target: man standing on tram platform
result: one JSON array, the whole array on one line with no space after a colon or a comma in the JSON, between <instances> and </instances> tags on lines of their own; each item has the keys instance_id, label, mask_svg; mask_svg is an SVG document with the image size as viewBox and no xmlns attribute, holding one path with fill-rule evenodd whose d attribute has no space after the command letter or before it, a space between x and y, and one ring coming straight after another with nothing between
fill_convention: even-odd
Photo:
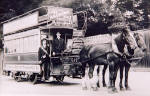
<instances>
[{"instance_id":1,"label":"man standing on tram platform","mask_svg":"<svg viewBox=\"0 0 150 96\"><path fill-rule=\"evenodd\" d=\"M53 56L61 54L65 49L65 43L64 39L61 38L61 36L60 32L57 32L56 35L56 39L53 40L52 45L52 54Z\"/></svg>"},{"instance_id":2,"label":"man standing on tram platform","mask_svg":"<svg viewBox=\"0 0 150 96\"><path fill-rule=\"evenodd\" d=\"M50 71L49 69L50 65L49 67L49 62L50 58L49 57L50 51L47 43L47 39L45 38L41 40L41 44L43 45L39 48L38 55L38 57L41 69L42 80L48 80L49 79L49 75Z\"/></svg>"}]
</instances>

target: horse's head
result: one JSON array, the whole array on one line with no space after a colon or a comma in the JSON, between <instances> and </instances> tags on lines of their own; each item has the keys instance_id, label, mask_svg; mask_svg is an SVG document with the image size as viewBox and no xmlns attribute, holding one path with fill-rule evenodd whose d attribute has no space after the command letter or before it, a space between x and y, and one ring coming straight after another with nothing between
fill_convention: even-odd
<instances>
[{"instance_id":1,"label":"horse's head","mask_svg":"<svg viewBox=\"0 0 150 96\"><path fill-rule=\"evenodd\" d=\"M145 52L147 48L143 37L142 34L138 33L134 33L134 37L139 48L144 52Z\"/></svg>"},{"instance_id":2,"label":"horse's head","mask_svg":"<svg viewBox=\"0 0 150 96\"><path fill-rule=\"evenodd\" d=\"M122 43L123 41L126 46L127 44L127 48L130 55L133 55L134 53L134 51L137 47L136 41L132 34L127 30L129 29L123 29L122 32Z\"/></svg>"}]
</instances>

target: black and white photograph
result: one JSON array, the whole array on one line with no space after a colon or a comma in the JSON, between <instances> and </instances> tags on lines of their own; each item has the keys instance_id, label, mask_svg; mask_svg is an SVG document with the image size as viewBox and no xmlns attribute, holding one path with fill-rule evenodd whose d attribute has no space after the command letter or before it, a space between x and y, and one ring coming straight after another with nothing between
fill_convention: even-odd
<instances>
[{"instance_id":1,"label":"black and white photograph","mask_svg":"<svg viewBox=\"0 0 150 96\"><path fill-rule=\"evenodd\" d=\"M0 0L0 96L150 96L150 0Z\"/></svg>"}]
</instances>

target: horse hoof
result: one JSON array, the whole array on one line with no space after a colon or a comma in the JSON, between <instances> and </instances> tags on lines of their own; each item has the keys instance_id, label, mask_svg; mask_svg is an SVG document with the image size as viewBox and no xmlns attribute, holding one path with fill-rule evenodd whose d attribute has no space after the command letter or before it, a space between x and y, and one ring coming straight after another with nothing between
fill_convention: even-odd
<instances>
[{"instance_id":1,"label":"horse hoof","mask_svg":"<svg viewBox=\"0 0 150 96\"><path fill-rule=\"evenodd\" d=\"M103 87L107 87L107 85L105 84L103 84Z\"/></svg>"},{"instance_id":2,"label":"horse hoof","mask_svg":"<svg viewBox=\"0 0 150 96\"><path fill-rule=\"evenodd\" d=\"M120 91L124 91L124 90L123 86L120 86Z\"/></svg>"},{"instance_id":3,"label":"horse hoof","mask_svg":"<svg viewBox=\"0 0 150 96\"><path fill-rule=\"evenodd\" d=\"M120 91L124 91L125 90L122 86L120 89Z\"/></svg>"},{"instance_id":4,"label":"horse hoof","mask_svg":"<svg viewBox=\"0 0 150 96\"><path fill-rule=\"evenodd\" d=\"M82 90L87 90L89 88L86 87L82 87Z\"/></svg>"},{"instance_id":5,"label":"horse hoof","mask_svg":"<svg viewBox=\"0 0 150 96\"><path fill-rule=\"evenodd\" d=\"M97 82L97 87L99 87L100 89L100 84L98 83Z\"/></svg>"},{"instance_id":6,"label":"horse hoof","mask_svg":"<svg viewBox=\"0 0 150 96\"><path fill-rule=\"evenodd\" d=\"M130 87L126 87L126 90L130 91L132 89Z\"/></svg>"},{"instance_id":7,"label":"horse hoof","mask_svg":"<svg viewBox=\"0 0 150 96\"><path fill-rule=\"evenodd\" d=\"M116 88L110 88L108 91L108 93L112 93L110 94L117 93L118 92Z\"/></svg>"},{"instance_id":8,"label":"horse hoof","mask_svg":"<svg viewBox=\"0 0 150 96\"><path fill-rule=\"evenodd\" d=\"M113 86L108 86L108 89L111 89L112 87Z\"/></svg>"},{"instance_id":9,"label":"horse hoof","mask_svg":"<svg viewBox=\"0 0 150 96\"><path fill-rule=\"evenodd\" d=\"M112 90L112 92L116 93L117 91L118 93L117 88L113 87Z\"/></svg>"},{"instance_id":10,"label":"horse hoof","mask_svg":"<svg viewBox=\"0 0 150 96\"><path fill-rule=\"evenodd\" d=\"M92 87L93 91L98 91L98 87Z\"/></svg>"}]
</instances>

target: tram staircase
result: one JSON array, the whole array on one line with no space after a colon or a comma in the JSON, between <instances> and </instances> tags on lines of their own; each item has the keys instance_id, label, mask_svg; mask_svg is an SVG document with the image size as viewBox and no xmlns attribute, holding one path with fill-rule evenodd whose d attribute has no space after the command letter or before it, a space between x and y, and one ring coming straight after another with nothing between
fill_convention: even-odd
<instances>
[{"instance_id":1,"label":"tram staircase","mask_svg":"<svg viewBox=\"0 0 150 96\"><path fill-rule=\"evenodd\" d=\"M74 30L73 36L72 49L72 54L77 55L79 55L80 52L83 47L84 43L84 31L82 30L76 30L75 32Z\"/></svg>"}]
</instances>

